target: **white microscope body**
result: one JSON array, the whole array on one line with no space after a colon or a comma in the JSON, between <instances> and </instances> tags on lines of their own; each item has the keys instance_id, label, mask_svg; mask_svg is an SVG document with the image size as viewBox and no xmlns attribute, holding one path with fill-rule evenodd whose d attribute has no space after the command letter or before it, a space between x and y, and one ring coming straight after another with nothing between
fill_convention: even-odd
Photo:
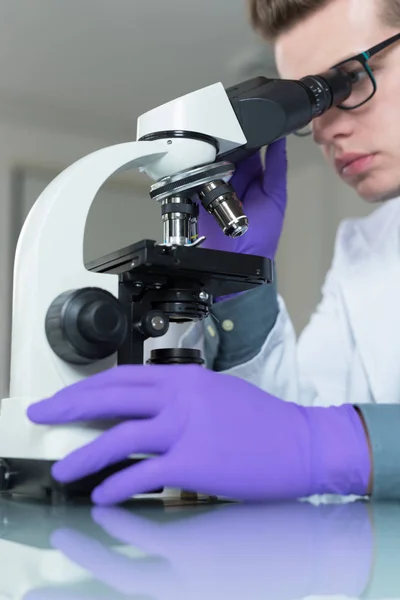
<instances>
[{"instance_id":1,"label":"white microscope body","mask_svg":"<svg viewBox=\"0 0 400 600\"><path fill-rule=\"evenodd\" d=\"M88 426L74 425L52 427L35 425L26 417L26 410L31 403L50 396L62 388L117 364L116 354L88 365L78 365L65 362L54 353L48 342L44 325L48 309L56 297L69 290L94 286L105 290L118 297L118 275L94 273L87 270L83 261L83 245L86 219L97 192L110 176L123 169L141 169L156 181L186 169L215 161L218 147L220 153L242 146L246 139L223 86L218 83L172 101L141 116L138 121L137 140L154 132L177 131L200 132L199 138L176 137L120 144L99 150L75 162L52 181L36 201L27 218L20 235L15 258L13 292L10 397L1 400L0 433L0 457L18 459L54 461L93 439L100 432ZM217 143L212 144L205 140L209 138Z\"/></svg>"},{"instance_id":2,"label":"white microscope body","mask_svg":"<svg viewBox=\"0 0 400 600\"><path fill-rule=\"evenodd\" d=\"M13 298L10 397L2 400L0 416L0 492L24 488L27 479L44 476L49 482L50 464L101 434L100 428L87 424L48 427L32 424L26 416L27 406L36 401L51 396L64 387L116 365L143 362L143 354L135 351L144 339L162 334L163 317L152 309L160 306L160 292L167 321L197 320L207 316L213 297L241 291L271 281L272 265L267 258L229 253L197 248L201 240L197 232L198 205L192 198L196 193L204 208L214 216L225 234L234 237L246 233L248 222L241 203L227 179L234 171L234 163L276 140L298 130L349 96L353 85L350 76L336 68L321 75L306 77L299 81L274 80L258 77L225 90L220 82L181 97L142 115L138 120L137 141L104 148L79 160L55 178L36 201L21 231L15 257ZM83 246L86 221L92 203L100 188L112 174L127 168L143 170L153 182L149 196L161 204L164 243L160 245L147 240L131 245L133 255L123 248L116 257L100 257L99 264L89 269L83 262ZM117 349L96 354L82 347L82 343L91 346L95 319L99 350L105 320L93 307L95 303L85 305L80 322L66 307L65 296L94 288L113 305L128 322L124 327L129 333ZM139 308L132 285L141 285L148 299ZM71 356L69 347L73 334L80 339ZM162 355L167 361L178 359L172 348L172 354ZM137 344L134 337L139 328L142 336ZM137 328L136 315L143 319Z\"/></svg>"}]
</instances>

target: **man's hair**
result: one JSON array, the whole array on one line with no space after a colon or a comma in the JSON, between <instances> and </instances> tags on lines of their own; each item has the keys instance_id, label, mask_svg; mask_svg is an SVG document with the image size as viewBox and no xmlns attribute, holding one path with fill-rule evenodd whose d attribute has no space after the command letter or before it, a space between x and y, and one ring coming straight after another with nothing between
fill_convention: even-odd
<instances>
[{"instance_id":1,"label":"man's hair","mask_svg":"<svg viewBox=\"0 0 400 600\"><path fill-rule=\"evenodd\" d=\"M250 19L252 27L267 40L272 41L281 34L289 30L300 22L328 5L332 0L248 0L250 12ZM385 24L390 25L400 25L400 0L375 0L377 3L378 15Z\"/></svg>"}]
</instances>

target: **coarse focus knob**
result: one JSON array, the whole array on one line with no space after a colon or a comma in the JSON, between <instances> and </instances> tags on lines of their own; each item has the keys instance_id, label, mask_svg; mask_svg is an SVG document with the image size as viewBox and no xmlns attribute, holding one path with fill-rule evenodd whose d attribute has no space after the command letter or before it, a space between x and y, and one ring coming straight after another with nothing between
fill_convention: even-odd
<instances>
[{"instance_id":1,"label":"coarse focus knob","mask_svg":"<svg viewBox=\"0 0 400 600\"><path fill-rule=\"evenodd\" d=\"M81 289L67 291L56 298L49 308L46 316L45 329L48 341L53 351L63 360L70 363L83 365L92 363L112 355L120 348L128 333L128 318L120 302L109 292L100 288L83 288Z\"/></svg>"}]
</instances>

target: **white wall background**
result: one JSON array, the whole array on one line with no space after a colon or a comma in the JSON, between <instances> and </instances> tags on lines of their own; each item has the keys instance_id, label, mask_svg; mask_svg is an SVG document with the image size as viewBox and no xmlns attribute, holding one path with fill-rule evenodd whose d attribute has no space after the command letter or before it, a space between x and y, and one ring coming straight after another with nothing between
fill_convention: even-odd
<instances>
[{"instance_id":1,"label":"white wall background","mask_svg":"<svg viewBox=\"0 0 400 600\"><path fill-rule=\"evenodd\" d=\"M0 391L3 395L7 390L11 316L12 274L16 224L22 221L25 209L15 203L22 181L28 206L49 178L82 156L104 146L135 139L136 118L141 113L172 98L216 81L229 85L255 75L274 73L271 52L253 36L247 24L243 0L204 0L201 5L181 0L114 0L110 2L95 0L0 0L0 360ZM364 215L370 210L326 168L318 151L309 139L291 138L289 144L289 202L286 222L278 256L279 289L284 296L298 331L305 325L320 296L320 287L330 262L336 226L343 217ZM85 249L88 258L144 237L155 237L160 226L157 207L147 197L147 179L134 173L121 177L102 192L91 212ZM177 27L178 18L187 20L189 28Z\"/></svg>"}]
</instances>

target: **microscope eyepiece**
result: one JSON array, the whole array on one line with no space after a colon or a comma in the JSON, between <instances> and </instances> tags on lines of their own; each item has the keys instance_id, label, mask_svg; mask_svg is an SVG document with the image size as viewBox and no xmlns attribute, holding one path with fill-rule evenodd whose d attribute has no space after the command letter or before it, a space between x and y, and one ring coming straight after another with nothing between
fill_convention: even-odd
<instances>
[{"instance_id":1,"label":"microscope eyepiece","mask_svg":"<svg viewBox=\"0 0 400 600\"><path fill-rule=\"evenodd\" d=\"M336 67L320 74L307 76L299 80L279 79L271 79L264 77L257 77L227 89L227 94L246 139L246 143L239 147L219 155L218 160L229 161L235 164L245 159L267 145L302 129L331 108L344 102L351 94L354 81L351 75Z\"/></svg>"},{"instance_id":2,"label":"microscope eyepiece","mask_svg":"<svg viewBox=\"0 0 400 600\"><path fill-rule=\"evenodd\" d=\"M324 73L314 76L306 76L298 81L307 87L311 103L311 115L312 119L321 115L334 106L338 105L348 98L351 93L352 89L351 79L348 74L338 69L331 69Z\"/></svg>"}]
</instances>

